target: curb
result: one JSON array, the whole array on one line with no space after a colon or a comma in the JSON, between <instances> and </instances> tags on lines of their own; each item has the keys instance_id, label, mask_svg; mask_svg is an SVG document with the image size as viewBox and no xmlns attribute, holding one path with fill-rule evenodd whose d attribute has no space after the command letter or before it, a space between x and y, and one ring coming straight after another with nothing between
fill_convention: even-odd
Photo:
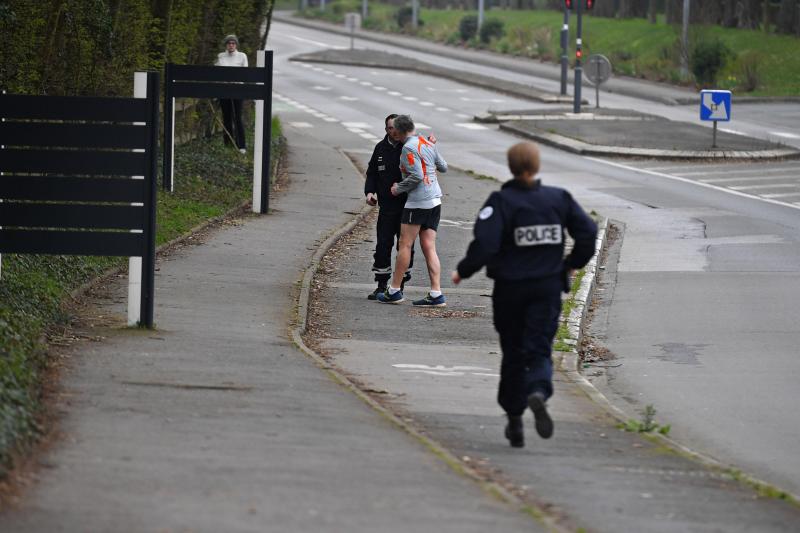
<instances>
[{"instance_id":1,"label":"curb","mask_svg":"<svg viewBox=\"0 0 800 533\"><path fill-rule=\"evenodd\" d=\"M748 485L757 492L767 489L776 489L787 496L782 499L793 505L800 507L800 495L787 491L747 473L740 471L731 465L727 465L710 456L692 449L663 434L655 432L642 435L704 466L725 474L737 473L736 478ZM596 282L599 258L607 243L608 218L604 218L599 227L595 256L584 269L585 273L574 298L575 306L567 319L570 336L577 340L576 347L581 345L584 327L588 316L586 310L592 298ZM613 403L580 372L578 350L574 348L569 352L561 352L557 367L571 382L579 387L591 400L602 408L613 418L623 424L633 417Z\"/></svg>"},{"instance_id":2,"label":"curb","mask_svg":"<svg viewBox=\"0 0 800 533\"><path fill-rule=\"evenodd\" d=\"M531 516L540 522L550 531L557 533L565 533L572 530L559 524L557 518L547 513L544 505L525 502L498 483L486 479L475 470L453 454L437 441L425 435L380 404L360 388L337 368L331 364L304 343L302 335L306 333L311 284L323 257L337 242L365 218L374 208L366 205L358 215L334 231L317 249L303 275L297 300L298 324L290 328L291 339L298 349L310 358L336 382L357 397L391 423L419 442L455 472L475 482L487 493Z\"/></svg>"},{"instance_id":3,"label":"curb","mask_svg":"<svg viewBox=\"0 0 800 533\"><path fill-rule=\"evenodd\" d=\"M498 129L510 132L519 136L532 139L546 145L579 155L607 157L611 156L637 158L668 159L696 159L751 160L790 159L800 158L800 151L793 149L782 149L751 151L738 151L734 150L722 151L705 150L701 151L652 149L646 148L624 148L590 144L554 133L542 132L534 132L505 123L501 123Z\"/></svg>"}]
</instances>

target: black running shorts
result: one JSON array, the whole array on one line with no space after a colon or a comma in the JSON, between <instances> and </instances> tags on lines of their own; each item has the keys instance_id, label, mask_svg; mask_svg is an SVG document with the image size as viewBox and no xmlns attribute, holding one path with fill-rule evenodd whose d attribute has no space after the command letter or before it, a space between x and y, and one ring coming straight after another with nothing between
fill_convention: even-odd
<instances>
[{"instance_id":1,"label":"black running shorts","mask_svg":"<svg viewBox=\"0 0 800 533\"><path fill-rule=\"evenodd\" d=\"M429 209L411 209L407 208L403 210L401 224L420 225L422 230L429 229L435 231L437 231L440 220L441 204Z\"/></svg>"}]
</instances>

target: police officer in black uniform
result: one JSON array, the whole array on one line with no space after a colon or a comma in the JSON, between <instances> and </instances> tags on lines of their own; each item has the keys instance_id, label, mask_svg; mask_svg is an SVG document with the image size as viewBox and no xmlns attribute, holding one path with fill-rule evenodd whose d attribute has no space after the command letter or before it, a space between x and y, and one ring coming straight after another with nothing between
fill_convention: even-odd
<instances>
[{"instance_id":1,"label":"police officer in black uniform","mask_svg":"<svg viewBox=\"0 0 800 533\"><path fill-rule=\"evenodd\" d=\"M552 437L553 423L546 409L546 401L553 394L551 353L561 311L561 291L568 292L570 287L569 277L572 271L583 267L594 255L597 226L565 189L543 185L535 178L540 166L539 149L533 142L522 142L508 150L508 163L514 178L492 193L480 211L474 227L474 239L451 279L457 284L487 266L487 276L494 279L493 303L494 325L498 332L503 353L498 400L508 417L505 435L513 447L524 447L522 416L527 406L533 411L537 433L543 438ZM572 251L564 258L565 229L575 242Z\"/></svg>"},{"instance_id":2,"label":"police officer in black uniform","mask_svg":"<svg viewBox=\"0 0 800 533\"><path fill-rule=\"evenodd\" d=\"M379 205L379 212L377 224L377 238L372 269L378 286L367 298L374 301L377 294L385 291L392 272L391 261L392 249L399 240L401 225L401 218L407 195L393 196L390 191L393 184L402 181L400 169L400 157L403 145L394 129L393 121L397 114L389 114L385 120L386 136L375 147L367 169L364 190L367 203L371 205ZM413 265L414 252L412 247L411 261L403 279L403 285L411 278L410 271Z\"/></svg>"}]
</instances>

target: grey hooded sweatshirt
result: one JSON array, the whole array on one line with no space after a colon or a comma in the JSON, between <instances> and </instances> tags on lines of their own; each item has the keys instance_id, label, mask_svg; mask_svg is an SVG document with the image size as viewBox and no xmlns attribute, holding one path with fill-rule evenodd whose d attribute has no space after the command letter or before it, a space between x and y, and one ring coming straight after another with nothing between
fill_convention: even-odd
<instances>
[{"instance_id":1,"label":"grey hooded sweatshirt","mask_svg":"<svg viewBox=\"0 0 800 533\"><path fill-rule=\"evenodd\" d=\"M397 185L398 192L408 192L408 198L405 204L405 208L412 209L429 209L441 204L442 192L437 179L437 171L443 173L447 171L447 163L438 152L437 147L422 136L412 136L405 141L400 158L400 168L403 178Z\"/></svg>"}]
</instances>

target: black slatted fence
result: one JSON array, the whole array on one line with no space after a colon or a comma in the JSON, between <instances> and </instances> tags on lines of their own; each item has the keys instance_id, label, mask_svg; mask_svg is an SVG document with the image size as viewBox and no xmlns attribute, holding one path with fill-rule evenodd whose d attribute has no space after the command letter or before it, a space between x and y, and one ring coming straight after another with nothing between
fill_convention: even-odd
<instances>
[{"instance_id":1,"label":"black slatted fence","mask_svg":"<svg viewBox=\"0 0 800 533\"><path fill-rule=\"evenodd\" d=\"M147 73L147 98L52 97L48 96L0 95L0 194L0 253L86 255L142 257L141 297L139 322L148 327L153 327L156 192L159 85L158 73Z\"/></svg>"}]
</instances>

